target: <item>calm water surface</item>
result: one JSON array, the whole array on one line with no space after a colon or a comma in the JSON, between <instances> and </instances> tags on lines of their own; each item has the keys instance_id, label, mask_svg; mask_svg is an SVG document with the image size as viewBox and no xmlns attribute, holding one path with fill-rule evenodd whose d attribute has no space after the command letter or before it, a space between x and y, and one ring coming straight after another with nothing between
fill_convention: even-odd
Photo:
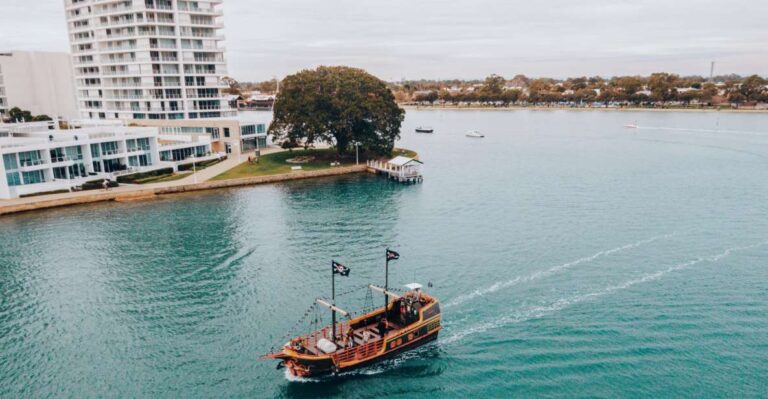
<instances>
[{"instance_id":1,"label":"calm water surface","mask_svg":"<svg viewBox=\"0 0 768 399\"><path fill-rule=\"evenodd\" d=\"M419 150L426 164L424 184L404 187L370 176L345 177L179 196L147 202L76 207L0 218L0 397L391 397L636 397L766 397L768 391L768 114L670 113L408 111L402 144ZM269 362L258 361L301 316L314 297L329 293L328 268L332 257L352 267L350 278L337 280L341 290L383 280L383 249L388 245L399 250L403 258L391 266L394 283L433 282L431 292L443 301L445 327L438 342L413 354L332 381L291 382ZM363 291L340 298L341 306L354 308L365 300ZM435 126L433 136L412 133L417 125ZM481 141L463 136L471 128L487 134ZM643 129L621 128L636 121Z\"/></svg>"}]
</instances>

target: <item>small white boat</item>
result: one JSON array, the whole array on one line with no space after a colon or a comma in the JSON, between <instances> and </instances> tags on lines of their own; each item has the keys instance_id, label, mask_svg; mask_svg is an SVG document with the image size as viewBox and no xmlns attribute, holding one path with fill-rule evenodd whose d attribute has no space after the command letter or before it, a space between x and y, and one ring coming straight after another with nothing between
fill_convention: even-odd
<instances>
[{"instance_id":1,"label":"small white boat","mask_svg":"<svg viewBox=\"0 0 768 399\"><path fill-rule=\"evenodd\" d=\"M434 129L432 127L428 126L419 126L415 128L415 131L418 133L433 133L434 131Z\"/></svg>"},{"instance_id":2,"label":"small white boat","mask_svg":"<svg viewBox=\"0 0 768 399\"><path fill-rule=\"evenodd\" d=\"M635 129L639 128L639 127L636 121L635 123L631 124L627 124L623 126L626 128Z\"/></svg>"},{"instance_id":3,"label":"small white boat","mask_svg":"<svg viewBox=\"0 0 768 399\"><path fill-rule=\"evenodd\" d=\"M466 134L467 137L478 138L484 138L485 136L480 132L476 130L470 130L472 131L468 131Z\"/></svg>"}]
</instances>

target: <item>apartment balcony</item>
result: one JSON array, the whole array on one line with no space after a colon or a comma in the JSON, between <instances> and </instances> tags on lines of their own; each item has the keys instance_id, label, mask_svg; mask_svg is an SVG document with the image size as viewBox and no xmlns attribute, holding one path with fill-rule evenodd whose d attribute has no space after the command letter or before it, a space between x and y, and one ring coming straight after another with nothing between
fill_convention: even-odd
<instances>
[{"instance_id":1,"label":"apartment balcony","mask_svg":"<svg viewBox=\"0 0 768 399\"><path fill-rule=\"evenodd\" d=\"M175 25L176 21L175 22L173 18L148 18L145 22L152 24L166 24Z\"/></svg>"},{"instance_id":2,"label":"apartment balcony","mask_svg":"<svg viewBox=\"0 0 768 399\"><path fill-rule=\"evenodd\" d=\"M179 59L178 57L151 57L151 61L153 62L157 62L161 63L165 62L174 63L178 63Z\"/></svg>"},{"instance_id":3,"label":"apartment balcony","mask_svg":"<svg viewBox=\"0 0 768 399\"><path fill-rule=\"evenodd\" d=\"M82 162L83 158L82 156L78 157L75 157L63 156L61 157L52 157L51 159L51 163L56 166L71 166L75 163L78 162Z\"/></svg>"},{"instance_id":4,"label":"apartment balcony","mask_svg":"<svg viewBox=\"0 0 768 399\"><path fill-rule=\"evenodd\" d=\"M120 4L122 5L101 8L95 10L91 14L100 16L118 13L123 13L137 11L141 11L145 8L143 6L138 4L134 6L135 5L128 5Z\"/></svg>"},{"instance_id":5,"label":"apartment balcony","mask_svg":"<svg viewBox=\"0 0 768 399\"><path fill-rule=\"evenodd\" d=\"M139 60L135 58L128 58L124 59L104 59L100 62L103 64L125 64L138 62Z\"/></svg>"},{"instance_id":6,"label":"apartment balcony","mask_svg":"<svg viewBox=\"0 0 768 399\"><path fill-rule=\"evenodd\" d=\"M221 63L225 62L223 55L219 54L194 55L187 52L183 54L182 59L185 62L210 63Z\"/></svg>"},{"instance_id":7,"label":"apartment balcony","mask_svg":"<svg viewBox=\"0 0 768 399\"><path fill-rule=\"evenodd\" d=\"M103 151L102 150L100 158L103 160L120 158L125 156L125 153L118 149L117 150L113 150Z\"/></svg>"},{"instance_id":8,"label":"apartment balcony","mask_svg":"<svg viewBox=\"0 0 768 399\"><path fill-rule=\"evenodd\" d=\"M94 60L81 60L75 59L71 62L75 65L81 66L84 65L92 65L96 63L98 61Z\"/></svg>"},{"instance_id":9,"label":"apartment balcony","mask_svg":"<svg viewBox=\"0 0 768 399\"><path fill-rule=\"evenodd\" d=\"M145 5L146 10L173 10L173 6L171 5L160 4L157 4L153 5Z\"/></svg>"},{"instance_id":10,"label":"apartment balcony","mask_svg":"<svg viewBox=\"0 0 768 399\"><path fill-rule=\"evenodd\" d=\"M119 46L105 47L98 49L99 52L104 53L115 53L129 51L135 51L138 47L135 45L128 45L126 46Z\"/></svg>"},{"instance_id":11,"label":"apartment balcony","mask_svg":"<svg viewBox=\"0 0 768 399\"><path fill-rule=\"evenodd\" d=\"M49 168L49 162L44 159L39 159L37 160L24 160L20 161L19 166L20 164L18 171L22 172L39 170Z\"/></svg>"},{"instance_id":12,"label":"apartment balcony","mask_svg":"<svg viewBox=\"0 0 768 399\"><path fill-rule=\"evenodd\" d=\"M220 105L206 105L202 106L198 105L194 105L190 110L201 111L206 111L219 110L226 109Z\"/></svg>"},{"instance_id":13,"label":"apartment balcony","mask_svg":"<svg viewBox=\"0 0 768 399\"><path fill-rule=\"evenodd\" d=\"M127 151L129 154L142 152L146 152L151 150L150 147L138 147L134 148L128 148Z\"/></svg>"}]
</instances>

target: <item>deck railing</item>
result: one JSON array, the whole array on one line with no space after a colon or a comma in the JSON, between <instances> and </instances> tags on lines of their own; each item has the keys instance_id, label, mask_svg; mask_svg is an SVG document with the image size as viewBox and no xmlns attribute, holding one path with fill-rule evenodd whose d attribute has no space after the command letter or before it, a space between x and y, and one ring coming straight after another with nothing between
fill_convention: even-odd
<instances>
[{"instance_id":1,"label":"deck railing","mask_svg":"<svg viewBox=\"0 0 768 399\"><path fill-rule=\"evenodd\" d=\"M353 360L361 360L372 356L380 351L384 341L383 338L350 348L340 353L332 355L332 359L336 365L342 362L347 362Z\"/></svg>"}]
</instances>

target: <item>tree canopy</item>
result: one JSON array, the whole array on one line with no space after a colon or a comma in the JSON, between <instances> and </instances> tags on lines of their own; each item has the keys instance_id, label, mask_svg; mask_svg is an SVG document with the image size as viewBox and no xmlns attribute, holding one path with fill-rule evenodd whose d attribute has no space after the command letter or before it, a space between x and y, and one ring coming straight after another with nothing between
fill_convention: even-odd
<instances>
[{"instance_id":1,"label":"tree canopy","mask_svg":"<svg viewBox=\"0 0 768 399\"><path fill-rule=\"evenodd\" d=\"M44 114L33 116L31 112L27 110L23 110L17 107L14 107L9 110L8 114L8 118L13 122L19 122L24 121L29 122L36 121L34 122L43 121L52 121L53 119L47 115Z\"/></svg>"},{"instance_id":2,"label":"tree canopy","mask_svg":"<svg viewBox=\"0 0 768 399\"><path fill-rule=\"evenodd\" d=\"M318 142L324 142L335 145L340 155L346 152L352 144L359 143L363 148L382 154L391 152L395 142L399 137L401 124L404 118L404 112L396 103L393 93L387 88L386 83L361 69L340 66L334 67L321 66L313 70L305 70L286 77L282 82L274 106L274 117L269 130L275 140L308 145Z\"/></svg>"}]
</instances>

